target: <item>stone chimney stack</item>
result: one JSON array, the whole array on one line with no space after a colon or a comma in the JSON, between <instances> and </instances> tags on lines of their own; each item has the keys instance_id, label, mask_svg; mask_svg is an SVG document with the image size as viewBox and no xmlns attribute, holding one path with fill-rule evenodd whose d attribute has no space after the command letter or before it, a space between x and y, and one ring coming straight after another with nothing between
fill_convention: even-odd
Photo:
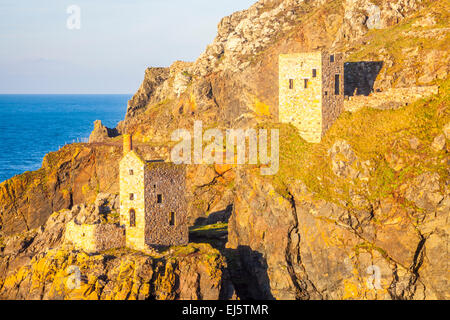
<instances>
[{"instance_id":1,"label":"stone chimney stack","mask_svg":"<svg viewBox=\"0 0 450 320\"><path fill-rule=\"evenodd\" d=\"M132 135L128 134L124 134L123 137L123 151L124 155L128 154L129 152L133 150L132 143Z\"/></svg>"}]
</instances>

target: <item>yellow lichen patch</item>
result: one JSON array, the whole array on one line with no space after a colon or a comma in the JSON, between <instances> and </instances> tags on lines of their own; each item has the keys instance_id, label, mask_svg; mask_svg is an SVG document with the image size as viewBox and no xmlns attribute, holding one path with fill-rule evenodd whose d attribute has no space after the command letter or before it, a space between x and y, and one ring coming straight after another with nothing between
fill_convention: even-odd
<instances>
[{"instance_id":1,"label":"yellow lichen patch","mask_svg":"<svg viewBox=\"0 0 450 320\"><path fill-rule=\"evenodd\" d=\"M284 201L286 201L282 196L278 196L277 198L278 202L280 205L284 203Z\"/></svg>"},{"instance_id":2,"label":"yellow lichen patch","mask_svg":"<svg viewBox=\"0 0 450 320\"><path fill-rule=\"evenodd\" d=\"M158 275L158 277L155 285L156 289L156 298L159 300L175 300L175 294L173 289L175 285L175 275L173 271L173 266L171 263L167 263L165 269L164 275Z\"/></svg>"},{"instance_id":3,"label":"yellow lichen patch","mask_svg":"<svg viewBox=\"0 0 450 320\"><path fill-rule=\"evenodd\" d=\"M190 110L191 112L195 112L197 109L197 105L195 97L193 93L191 91L190 95L189 104Z\"/></svg>"},{"instance_id":4,"label":"yellow lichen patch","mask_svg":"<svg viewBox=\"0 0 450 320\"><path fill-rule=\"evenodd\" d=\"M20 283L23 279L27 278L26 277L29 273L29 268L23 267L16 272L16 273L9 276L4 280L2 287L6 288L10 288L14 286L16 282L17 283Z\"/></svg>"},{"instance_id":5,"label":"yellow lichen patch","mask_svg":"<svg viewBox=\"0 0 450 320\"><path fill-rule=\"evenodd\" d=\"M115 294L115 299L121 300L125 300L130 298L130 292L132 292L134 274L135 270L133 261L124 261L120 266L118 275L116 281L118 284L114 290Z\"/></svg>"},{"instance_id":6,"label":"yellow lichen patch","mask_svg":"<svg viewBox=\"0 0 450 320\"><path fill-rule=\"evenodd\" d=\"M90 186L87 184L86 184L82 186L82 192L84 196L85 194L85 196L92 190Z\"/></svg>"},{"instance_id":7,"label":"yellow lichen patch","mask_svg":"<svg viewBox=\"0 0 450 320\"><path fill-rule=\"evenodd\" d=\"M218 298L222 277L222 270L226 265L223 258L218 251L207 244L191 244L187 246L174 247L160 253L161 257L154 258L146 254L128 249L121 249L111 250L102 254L87 254L81 251L75 251L72 247L66 246L56 249L52 249L35 257L26 265L6 277L0 287L0 297L16 297L28 299L73 300L138 300L146 299L151 296L160 299L175 299L181 296L190 296L191 287L185 287L186 293L181 292L177 285L185 277L190 278L203 277L217 292ZM20 288L20 295L16 294Z\"/></svg>"},{"instance_id":8,"label":"yellow lichen patch","mask_svg":"<svg viewBox=\"0 0 450 320\"><path fill-rule=\"evenodd\" d=\"M70 191L67 189L65 188L61 190L62 195L64 199L66 199L70 198Z\"/></svg>"},{"instance_id":9,"label":"yellow lichen patch","mask_svg":"<svg viewBox=\"0 0 450 320\"><path fill-rule=\"evenodd\" d=\"M271 116L271 114L270 110L271 110L270 106L266 104L260 100L256 97L254 99L254 104L252 110L259 116Z\"/></svg>"},{"instance_id":10,"label":"yellow lichen patch","mask_svg":"<svg viewBox=\"0 0 450 320\"><path fill-rule=\"evenodd\" d=\"M350 279L344 279L344 291L343 300L358 299L360 298L360 293L358 288L359 286L357 282L353 281Z\"/></svg>"},{"instance_id":11,"label":"yellow lichen patch","mask_svg":"<svg viewBox=\"0 0 450 320\"><path fill-rule=\"evenodd\" d=\"M68 271L64 269L61 269L57 271L53 277L53 281L51 285L51 287L49 291L49 296L56 297L64 298L67 294L68 287L67 284L68 279L69 275L66 271Z\"/></svg>"}]
</instances>

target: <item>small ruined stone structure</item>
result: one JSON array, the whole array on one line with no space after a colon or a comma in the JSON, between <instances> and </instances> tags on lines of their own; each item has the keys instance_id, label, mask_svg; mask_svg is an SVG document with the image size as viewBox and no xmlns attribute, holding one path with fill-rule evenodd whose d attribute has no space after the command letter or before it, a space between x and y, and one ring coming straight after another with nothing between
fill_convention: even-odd
<instances>
[{"instance_id":1,"label":"small ruined stone structure","mask_svg":"<svg viewBox=\"0 0 450 320\"><path fill-rule=\"evenodd\" d=\"M148 247L178 245L188 244L187 205L185 194L185 167L160 161L146 161L132 148L132 139L130 135L124 135L124 156L120 163L120 224L126 227L126 246L138 250L144 250Z\"/></svg>"},{"instance_id":2,"label":"small ruined stone structure","mask_svg":"<svg viewBox=\"0 0 450 320\"><path fill-rule=\"evenodd\" d=\"M342 54L332 54L318 51L314 52L291 54L283 54L279 56L279 121L283 123L290 123L297 127L302 137L307 141L313 143L319 143L326 132L342 112L344 103L344 67Z\"/></svg>"},{"instance_id":3,"label":"small ruined stone structure","mask_svg":"<svg viewBox=\"0 0 450 320\"><path fill-rule=\"evenodd\" d=\"M124 246L125 242L125 229L115 224L84 224L78 223L75 218L67 224L65 235L65 240L72 243L76 249L80 249L89 252L99 252L114 248L119 248Z\"/></svg>"},{"instance_id":4,"label":"small ruined stone structure","mask_svg":"<svg viewBox=\"0 0 450 320\"><path fill-rule=\"evenodd\" d=\"M76 205L65 214L74 218L66 224L64 243L71 243L76 249L91 253L104 251L113 248L120 248L125 246L125 228L120 225L117 220L116 215L118 207L118 195L105 194L100 193L93 204L86 204ZM108 215L112 215L108 221Z\"/></svg>"}]
</instances>

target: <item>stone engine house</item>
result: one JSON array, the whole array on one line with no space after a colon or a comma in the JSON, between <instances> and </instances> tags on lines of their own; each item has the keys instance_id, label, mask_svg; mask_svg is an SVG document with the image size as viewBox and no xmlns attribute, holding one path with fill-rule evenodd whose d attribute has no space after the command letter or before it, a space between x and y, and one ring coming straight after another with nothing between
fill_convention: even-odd
<instances>
[{"instance_id":1,"label":"stone engine house","mask_svg":"<svg viewBox=\"0 0 450 320\"><path fill-rule=\"evenodd\" d=\"M187 204L185 194L186 183L185 166L159 161L145 161L132 149L132 137L124 134L124 156L120 163L120 224L126 228L126 247L138 250L144 250L149 247L184 245L188 243Z\"/></svg>"},{"instance_id":2,"label":"stone engine house","mask_svg":"<svg viewBox=\"0 0 450 320\"><path fill-rule=\"evenodd\" d=\"M291 123L298 129L301 136L310 143L319 143L326 132L343 111L344 105L344 72L343 55L318 51L314 52L291 54L283 54L279 56L279 121L283 123Z\"/></svg>"},{"instance_id":3,"label":"stone engine house","mask_svg":"<svg viewBox=\"0 0 450 320\"><path fill-rule=\"evenodd\" d=\"M149 249L177 245L186 245L189 240L189 235L187 217L187 203L185 194L186 178L185 166L159 161L145 161L132 147L132 137L124 134L124 156L119 164L120 176L120 223L103 223L99 221L92 224L80 223L75 219L68 223L65 234L65 241L87 252L99 252L115 248L126 247L145 252Z\"/></svg>"}]
</instances>

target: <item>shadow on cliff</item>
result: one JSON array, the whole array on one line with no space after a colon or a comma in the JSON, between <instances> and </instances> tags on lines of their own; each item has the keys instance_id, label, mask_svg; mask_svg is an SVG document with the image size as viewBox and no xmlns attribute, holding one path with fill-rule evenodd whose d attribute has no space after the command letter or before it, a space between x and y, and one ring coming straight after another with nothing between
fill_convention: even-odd
<instances>
[{"instance_id":1,"label":"shadow on cliff","mask_svg":"<svg viewBox=\"0 0 450 320\"><path fill-rule=\"evenodd\" d=\"M214 223L229 221L229 211L232 211L232 205L223 212L219 212L210 215L208 222L213 222L213 224L206 226L213 226L210 228L190 231L189 241L193 243L208 243L213 247L221 252L226 259L229 276L238 297L243 300L275 300L270 289L270 283L267 270L268 270L267 261L261 253L252 249L248 246L240 246L236 249L225 248L228 241L228 225L219 225L219 227L215 227ZM201 227L207 221L197 221ZM225 293L220 295L224 297Z\"/></svg>"},{"instance_id":2,"label":"shadow on cliff","mask_svg":"<svg viewBox=\"0 0 450 320\"><path fill-rule=\"evenodd\" d=\"M200 217L195 220L194 224L195 226L204 225L209 225L222 222L227 224L231 216L233 209L233 205L231 204L226 207L226 209L220 211L214 212L209 214L208 217Z\"/></svg>"},{"instance_id":3,"label":"shadow on cliff","mask_svg":"<svg viewBox=\"0 0 450 320\"><path fill-rule=\"evenodd\" d=\"M360 61L358 62L346 62L344 65L344 92L346 96L363 95L367 96L374 91L374 83L384 64L383 61Z\"/></svg>"},{"instance_id":4,"label":"shadow on cliff","mask_svg":"<svg viewBox=\"0 0 450 320\"><path fill-rule=\"evenodd\" d=\"M260 252L253 250L248 246L238 246L238 249L224 249L223 253L226 258L232 282L236 291L238 297L242 300L275 300L275 299L270 290L270 282L267 271L268 269L267 261Z\"/></svg>"},{"instance_id":5,"label":"shadow on cliff","mask_svg":"<svg viewBox=\"0 0 450 320\"><path fill-rule=\"evenodd\" d=\"M229 205L226 209L219 211L211 213L208 217L201 217L197 218L194 224L190 229L189 236L189 242L198 243L209 243L213 247L221 251L225 248L225 244L227 243L228 239L228 228L227 224L233 210L233 205Z\"/></svg>"}]
</instances>

